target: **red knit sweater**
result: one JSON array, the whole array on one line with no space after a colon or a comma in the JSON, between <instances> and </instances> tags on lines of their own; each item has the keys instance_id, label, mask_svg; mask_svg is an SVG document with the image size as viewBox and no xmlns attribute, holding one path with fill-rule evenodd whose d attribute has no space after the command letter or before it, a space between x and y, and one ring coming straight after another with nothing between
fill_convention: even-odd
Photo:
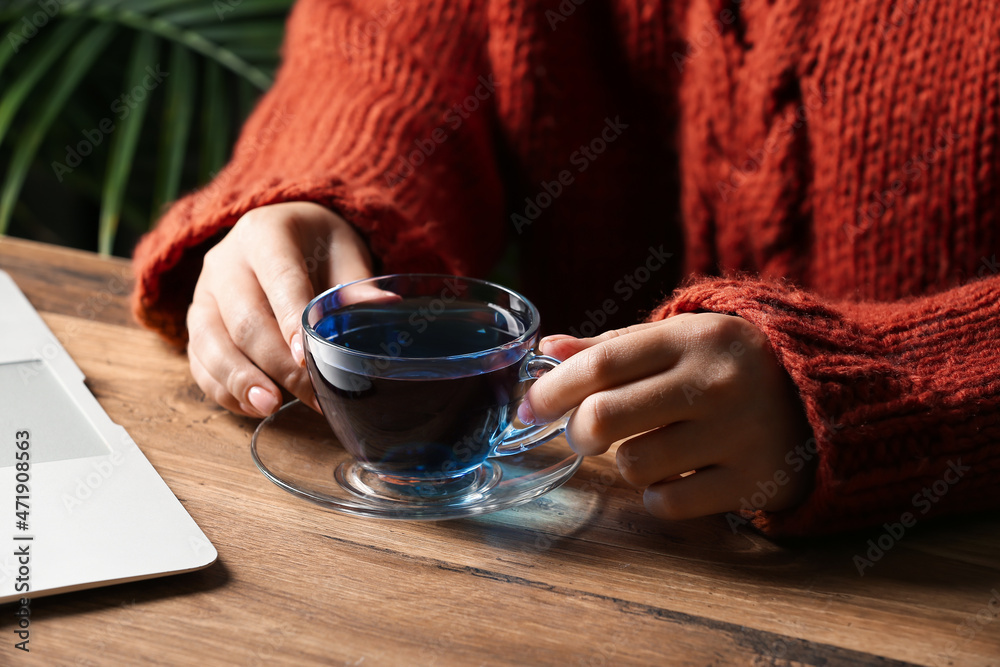
<instances>
[{"instance_id":1,"label":"red knit sweater","mask_svg":"<svg viewBox=\"0 0 1000 667\"><path fill-rule=\"evenodd\" d=\"M136 250L138 318L178 344L184 343L184 315L204 250L246 211L280 201L311 200L334 209L364 232L383 272L424 271L486 275L511 239L519 247L524 292L539 305L550 330L585 334L645 317L700 310L738 314L762 329L797 386L814 432L819 461L813 494L796 510L756 515L757 526L773 533L820 533L889 521L1000 506L1000 344L998 189L1000 178L1000 13L994 0L927 0L895 4L872 0L617 0L375 1L355 4L300 0L289 21L283 69L249 121L230 164L208 187L179 201Z\"/></svg>"}]
</instances>

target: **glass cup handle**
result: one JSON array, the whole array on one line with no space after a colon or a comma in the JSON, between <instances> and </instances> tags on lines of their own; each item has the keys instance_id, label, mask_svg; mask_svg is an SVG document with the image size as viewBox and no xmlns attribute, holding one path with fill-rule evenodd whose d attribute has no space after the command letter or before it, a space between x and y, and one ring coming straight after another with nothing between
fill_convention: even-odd
<instances>
[{"instance_id":1,"label":"glass cup handle","mask_svg":"<svg viewBox=\"0 0 1000 667\"><path fill-rule=\"evenodd\" d=\"M512 421L489 456L507 456L519 453L545 443L563 433L568 421L569 413L548 424L527 426L522 428L517 428ZM528 354L522 364L519 373L520 382L532 382L548 371L559 365L560 361L552 357L539 354L532 350Z\"/></svg>"}]
</instances>

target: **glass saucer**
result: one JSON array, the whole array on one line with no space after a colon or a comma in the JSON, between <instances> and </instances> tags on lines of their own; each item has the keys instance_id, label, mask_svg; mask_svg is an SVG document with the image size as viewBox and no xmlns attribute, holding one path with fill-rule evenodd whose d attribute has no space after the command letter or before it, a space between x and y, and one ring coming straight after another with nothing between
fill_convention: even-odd
<instances>
[{"instance_id":1,"label":"glass saucer","mask_svg":"<svg viewBox=\"0 0 1000 667\"><path fill-rule=\"evenodd\" d=\"M343 448L322 416L297 400L287 404L259 424L252 438L251 453L257 466L268 479L292 494L342 513L365 517L406 520L441 520L479 515L504 509L528 502L562 485L577 471L584 457L574 454L562 436L521 454L488 460L481 473L485 482L476 486L471 492L432 499L415 498L410 501L366 491L367 485L351 478L354 460Z\"/></svg>"}]
</instances>

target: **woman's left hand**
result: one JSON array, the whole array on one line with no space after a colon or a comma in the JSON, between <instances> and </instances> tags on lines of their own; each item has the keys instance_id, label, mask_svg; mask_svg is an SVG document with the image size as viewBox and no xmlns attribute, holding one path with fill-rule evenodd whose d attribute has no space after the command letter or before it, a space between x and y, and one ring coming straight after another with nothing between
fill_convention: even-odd
<instances>
[{"instance_id":1,"label":"woman's left hand","mask_svg":"<svg viewBox=\"0 0 1000 667\"><path fill-rule=\"evenodd\" d=\"M524 422L547 423L576 407L565 432L572 449L583 455L604 454L614 442L627 439L618 449L617 462L625 481L644 490L644 503L650 514L667 519L682 519L746 508L748 498L768 498L760 509L781 510L797 505L811 489L813 468L790 465L812 434L793 383L775 358L763 333L743 318L713 313L685 314L609 332L589 340L555 335L542 340L539 351L566 361L534 382L518 414Z\"/></svg>"}]
</instances>

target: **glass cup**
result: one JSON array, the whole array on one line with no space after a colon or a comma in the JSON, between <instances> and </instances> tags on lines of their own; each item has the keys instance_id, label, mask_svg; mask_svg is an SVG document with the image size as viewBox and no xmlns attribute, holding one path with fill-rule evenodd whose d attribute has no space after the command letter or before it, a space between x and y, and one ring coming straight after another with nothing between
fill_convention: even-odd
<instances>
[{"instance_id":1,"label":"glass cup","mask_svg":"<svg viewBox=\"0 0 1000 667\"><path fill-rule=\"evenodd\" d=\"M490 465L489 458L521 453L564 432L568 415L550 424L524 427L516 419L517 407L532 381L560 362L535 352L540 316L534 305L516 292L483 280L433 274L398 274L365 279L333 288L316 297L304 311L302 321L308 370L323 414L353 462L339 467L335 474L342 486L361 496L415 502L444 500L472 493L484 493L499 481L500 467Z\"/></svg>"}]
</instances>

